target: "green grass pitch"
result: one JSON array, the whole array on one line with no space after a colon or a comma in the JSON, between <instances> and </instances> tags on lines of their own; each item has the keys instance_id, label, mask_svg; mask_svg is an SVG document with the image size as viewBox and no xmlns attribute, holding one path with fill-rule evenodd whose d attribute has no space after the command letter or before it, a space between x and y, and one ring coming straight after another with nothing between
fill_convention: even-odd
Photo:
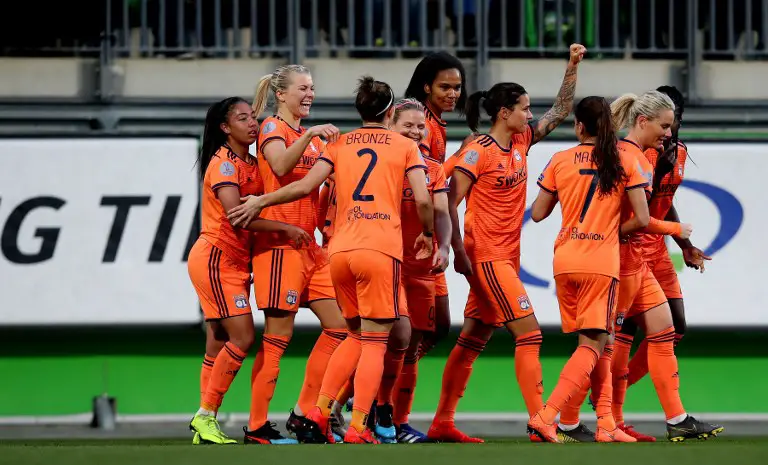
<instances>
[{"instance_id":1,"label":"green grass pitch","mask_svg":"<svg viewBox=\"0 0 768 465\"><path fill-rule=\"evenodd\" d=\"M620 463L624 465L646 465L654 463L667 463L677 465L694 465L735 463L739 465L764 464L768 455L768 438L721 438L704 441L689 441L675 444L664 442L649 444L532 444L522 439L494 440L479 445L441 444L360 446L356 445L234 446L191 446L187 440L131 440L3 441L0 445L0 464L49 465L84 465L88 464L129 465L259 464L338 465L357 463L366 465L393 464L443 465L450 464L553 464Z\"/></svg>"}]
</instances>

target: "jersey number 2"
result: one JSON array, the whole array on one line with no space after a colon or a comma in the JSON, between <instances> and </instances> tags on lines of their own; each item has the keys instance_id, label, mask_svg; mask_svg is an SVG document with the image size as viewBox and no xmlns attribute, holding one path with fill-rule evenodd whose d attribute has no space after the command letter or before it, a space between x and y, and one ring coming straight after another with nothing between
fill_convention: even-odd
<instances>
[{"instance_id":1,"label":"jersey number 2","mask_svg":"<svg viewBox=\"0 0 768 465\"><path fill-rule=\"evenodd\" d=\"M377 153L373 150L369 148L364 148L357 152L358 157L362 157L365 155L370 155L371 159L354 192L352 197L354 201L367 202L374 201L374 195L370 194L361 194L369 177L377 163Z\"/></svg>"},{"instance_id":2,"label":"jersey number 2","mask_svg":"<svg viewBox=\"0 0 768 465\"><path fill-rule=\"evenodd\" d=\"M583 176L592 176L591 182L586 196L582 210L580 215L579 222L582 223L592 201L597 188L599 179L598 175L598 171L595 169L580 169L579 174Z\"/></svg>"}]
</instances>

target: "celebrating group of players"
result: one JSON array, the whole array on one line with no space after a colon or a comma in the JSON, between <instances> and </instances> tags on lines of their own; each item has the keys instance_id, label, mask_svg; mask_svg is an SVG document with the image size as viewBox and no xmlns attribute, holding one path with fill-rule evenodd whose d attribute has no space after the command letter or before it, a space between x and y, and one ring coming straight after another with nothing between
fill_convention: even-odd
<instances>
[{"instance_id":1,"label":"celebrating group of players","mask_svg":"<svg viewBox=\"0 0 768 465\"><path fill-rule=\"evenodd\" d=\"M467 97L463 65L444 51L426 56L418 65L401 101L388 84L366 77L360 80L354 103L364 125L344 135L331 124L302 128L315 96L309 69L299 65L283 66L260 80L253 105L235 96L213 104L207 114L199 164L203 187L201 235L189 254L188 267L207 322L206 352L201 373L201 404L190 425L196 443L234 444L215 419L223 398L255 340L249 288L253 285L256 303L265 316L264 333L251 375L252 399L244 443L351 443L484 442L460 431L453 420L474 364L496 328L505 327L515 340L515 373L529 414L528 435L533 442L631 442L656 440L623 423L622 407L627 387L649 372L667 419L667 437L674 441L718 435L724 428L699 421L685 413L678 391L679 379L674 347L685 331L682 294L662 236L674 236L689 266L702 270L707 257L690 243L691 226L680 223L671 200L683 177L686 149L676 136L683 115L682 95L672 87L621 97L609 105L603 97L585 97L575 108L577 147L555 154L537 181L541 190L530 211L534 222L545 219L559 202L563 224L555 243L554 273L564 333L578 333L579 344L545 403L539 351L543 339L533 308L519 277L521 232L526 203L528 150L565 120L572 110L578 67L587 49L574 43L560 90L550 111L534 122L526 89L516 83L502 83ZM437 413L426 435L408 424L417 378L418 362L446 333L450 324L445 276L452 248L455 267L471 284L461 334L447 361ZM297 438L285 438L266 417L278 378L280 360L290 341L298 308L307 307L318 317L323 330L308 358L302 390L285 428ZM472 131L456 154L446 157L446 127L442 113L462 110ZM597 432L590 432L577 416L588 392L597 414ZM629 352L638 325L646 336L630 363ZM488 134L477 134L482 107L493 124ZM275 102L275 115L257 123L271 96ZM340 410L350 398L354 406L348 428ZM467 200L462 238L457 206ZM313 240L316 227L323 232L322 247ZM616 130L628 129L627 137L617 141Z\"/></svg>"}]
</instances>

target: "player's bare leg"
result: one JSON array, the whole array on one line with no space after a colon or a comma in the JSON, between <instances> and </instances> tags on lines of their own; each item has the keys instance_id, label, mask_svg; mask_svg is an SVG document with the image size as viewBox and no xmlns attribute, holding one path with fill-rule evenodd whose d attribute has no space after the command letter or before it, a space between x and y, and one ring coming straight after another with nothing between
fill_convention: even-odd
<instances>
[{"instance_id":1,"label":"player's bare leg","mask_svg":"<svg viewBox=\"0 0 768 465\"><path fill-rule=\"evenodd\" d=\"M449 296L435 296L435 319L436 317L435 331L424 333L420 347L419 358L421 358L428 354L439 342L445 338L450 331L451 322L450 317L450 311Z\"/></svg>"}]
</instances>

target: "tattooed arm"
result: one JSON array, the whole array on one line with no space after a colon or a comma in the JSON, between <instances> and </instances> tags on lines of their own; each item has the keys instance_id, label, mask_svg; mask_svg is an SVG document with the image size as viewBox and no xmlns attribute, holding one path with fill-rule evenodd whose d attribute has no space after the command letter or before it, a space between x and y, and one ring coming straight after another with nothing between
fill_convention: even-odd
<instances>
[{"instance_id":1,"label":"tattooed arm","mask_svg":"<svg viewBox=\"0 0 768 465\"><path fill-rule=\"evenodd\" d=\"M534 125L534 135L532 144L539 142L561 124L570 113L572 109L577 80L577 72L579 64L583 58L586 48L579 44L573 44L570 48L570 59L563 80L561 87L553 105Z\"/></svg>"}]
</instances>

